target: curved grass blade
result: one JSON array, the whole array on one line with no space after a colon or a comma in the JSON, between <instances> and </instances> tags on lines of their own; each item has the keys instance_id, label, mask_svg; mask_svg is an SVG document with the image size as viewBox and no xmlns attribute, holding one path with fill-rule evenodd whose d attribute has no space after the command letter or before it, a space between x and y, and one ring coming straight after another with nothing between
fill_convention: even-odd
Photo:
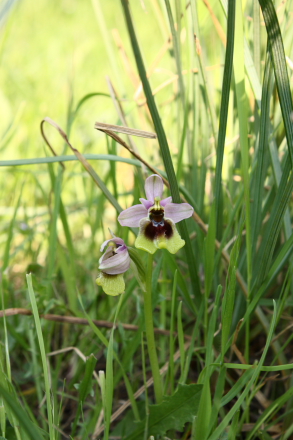
<instances>
[{"instance_id":1,"label":"curved grass blade","mask_svg":"<svg viewBox=\"0 0 293 440\"><path fill-rule=\"evenodd\" d=\"M78 112L85 102L91 98L97 96L101 96L109 98L111 98L110 94L109 93L97 92L94 92L87 94L81 98L78 102L74 111L74 118Z\"/></svg>"},{"instance_id":2,"label":"curved grass blade","mask_svg":"<svg viewBox=\"0 0 293 440\"><path fill-rule=\"evenodd\" d=\"M70 103L68 112L67 123L67 131L68 137L69 137L72 126L75 119L80 109L83 105L86 102L90 99L94 97L99 96L110 98L112 97L107 93L99 92L93 92L87 94L80 99L77 104L74 110L72 112L71 108L72 104Z\"/></svg>"},{"instance_id":3,"label":"curved grass blade","mask_svg":"<svg viewBox=\"0 0 293 440\"><path fill-rule=\"evenodd\" d=\"M44 139L49 147L55 156L55 153L47 139L44 133L43 129L43 125L46 121L55 128L56 128L59 133L66 143L74 153L79 161L80 161L86 170L91 176L97 185L101 189L105 196L117 211L119 214L122 210L122 208L117 201L110 192L104 183L94 170L81 153L75 148L71 145L66 134L55 121L48 117L46 117L42 120L41 127L41 131Z\"/></svg>"}]
</instances>

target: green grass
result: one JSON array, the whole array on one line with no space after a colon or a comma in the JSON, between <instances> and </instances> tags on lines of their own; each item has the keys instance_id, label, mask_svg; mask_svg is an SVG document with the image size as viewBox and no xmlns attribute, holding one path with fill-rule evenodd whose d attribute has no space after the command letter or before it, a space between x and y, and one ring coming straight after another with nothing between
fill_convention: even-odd
<instances>
[{"instance_id":1,"label":"green grass","mask_svg":"<svg viewBox=\"0 0 293 440\"><path fill-rule=\"evenodd\" d=\"M292 438L293 393L291 320L293 303L292 264L292 157L293 148L292 61L293 57L292 0L226 1L162 0L90 2L43 0L35 4L25 0L0 7L0 164L1 168L0 281L0 437L9 440L44 439L149 439L215 440ZM177 203L184 199L195 208L195 215L177 225L186 246L174 256L162 249L155 252L153 266L149 263L145 285L147 255L142 251L129 250L137 266L125 273L126 292L119 297L109 297L96 284L101 244L110 237L109 228L133 248L138 229L121 227L116 216L144 196L144 180L156 171L169 181L163 193ZM113 138L93 128L96 121L157 133L157 140L119 134ZM150 334L153 319L155 348Z\"/></svg>"}]
</instances>

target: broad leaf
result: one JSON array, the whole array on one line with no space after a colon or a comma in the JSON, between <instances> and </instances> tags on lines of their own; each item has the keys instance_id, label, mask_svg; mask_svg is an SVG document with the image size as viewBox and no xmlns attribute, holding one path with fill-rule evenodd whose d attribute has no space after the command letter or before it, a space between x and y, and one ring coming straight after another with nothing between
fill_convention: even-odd
<instances>
[{"instance_id":1,"label":"broad leaf","mask_svg":"<svg viewBox=\"0 0 293 440\"><path fill-rule=\"evenodd\" d=\"M178 390L173 394L175 395L165 397L162 403L158 405L153 405L149 406L148 429L148 435L164 435L168 430L173 429L181 432L186 422L192 422L194 417L197 413L202 389L202 385L197 385L193 384L189 385L185 385L179 384ZM126 440L142 440L146 424L146 419L137 424L135 431Z\"/></svg>"}]
</instances>

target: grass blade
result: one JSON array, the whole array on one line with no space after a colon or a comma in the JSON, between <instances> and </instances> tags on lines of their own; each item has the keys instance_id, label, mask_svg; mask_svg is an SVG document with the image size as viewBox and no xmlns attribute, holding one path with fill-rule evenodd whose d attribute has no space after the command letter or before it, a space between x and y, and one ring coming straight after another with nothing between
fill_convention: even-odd
<instances>
[{"instance_id":1,"label":"grass blade","mask_svg":"<svg viewBox=\"0 0 293 440\"><path fill-rule=\"evenodd\" d=\"M215 204L216 226L216 235L218 239L222 236L220 232L222 211L220 210L222 194L222 185L221 181L224 150L225 144L227 123L229 103L230 89L232 75L233 63L234 42L235 22L235 8L236 4L234 0L229 0L228 4L227 21L227 43L223 76L221 103L219 122L219 127L217 149L217 157L214 194Z\"/></svg>"},{"instance_id":2,"label":"grass blade","mask_svg":"<svg viewBox=\"0 0 293 440\"><path fill-rule=\"evenodd\" d=\"M0 161L0 167L6 167L10 166L12 167L28 165L33 165L53 163L71 161L75 161L79 160L78 157L70 155L60 155L60 156L37 158L26 159L12 160ZM136 160L122 157L114 155L107 155L101 154L103 155L91 154L84 154L84 158L87 160L95 160L116 161L126 163L140 167L141 167L140 161Z\"/></svg>"},{"instance_id":3,"label":"grass blade","mask_svg":"<svg viewBox=\"0 0 293 440\"><path fill-rule=\"evenodd\" d=\"M23 430L27 435L27 439L34 440L45 440L41 433L40 429L34 425L28 417L26 413L15 399L9 392L0 385L0 392L5 402L13 413L15 417L19 422Z\"/></svg>"},{"instance_id":4,"label":"grass blade","mask_svg":"<svg viewBox=\"0 0 293 440\"><path fill-rule=\"evenodd\" d=\"M177 72L179 79L179 85L180 95L182 102L182 107L184 110L185 102L185 92L183 79L182 72L181 62L180 51L179 42L177 36L177 31L176 33L173 17L169 0L165 0L165 4L168 16L172 37L174 51L174 55L176 63Z\"/></svg>"},{"instance_id":5,"label":"grass blade","mask_svg":"<svg viewBox=\"0 0 293 440\"><path fill-rule=\"evenodd\" d=\"M293 126L291 116L293 112L292 98L290 90L290 86L287 69L285 54L282 37L276 12L272 0L258 0L261 7L268 35L268 46L271 56L275 77L280 103L284 124L288 147L291 160L291 168L293 163Z\"/></svg>"},{"instance_id":6,"label":"grass blade","mask_svg":"<svg viewBox=\"0 0 293 440\"><path fill-rule=\"evenodd\" d=\"M55 440L55 432L53 424L53 411L51 397L51 392L49 380L49 374L47 364L47 359L45 351L45 348L40 320L35 296L32 283L32 277L30 273L26 275L27 280L29 295L35 322L35 325L38 338L42 362L44 376L45 388L47 407L47 412L49 427L50 440Z\"/></svg>"},{"instance_id":7,"label":"grass blade","mask_svg":"<svg viewBox=\"0 0 293 440\"><path fill-rule=\"evenodd\" d=\"M252 239L253 249L256 249L256 243L262 219L262 203L264 191L264 185L266 166L265 157L266 151L266 147L268 143L269 126L270 122L269 116L270 110L270 101L272 90L272 69L270 60L267 56L266 62L263 82L262 95L261 108L260 127L259 142L257 154L257 163L254 172L255 179L252 193L253 193L252 216L251 220L252 222Z\"/></svg>"},{"instance_id":8,"label":"grass blade","mask_svg":"<svg viewBox=\"0 0 293 440\"><path fill-rule=\"evenodd\" d=\"M267 340L260 360L254 371L252 376L241 395L236 402L232 408L225 417L209 438L209 440L217 440L223 432L233 418L236 413L239 409L251 390L251 386L255 383L260 372L264 362L272 339L275 326L277 312L276 307L274 301L274 315L273 315Z\"/></svg>"}]
</instances>

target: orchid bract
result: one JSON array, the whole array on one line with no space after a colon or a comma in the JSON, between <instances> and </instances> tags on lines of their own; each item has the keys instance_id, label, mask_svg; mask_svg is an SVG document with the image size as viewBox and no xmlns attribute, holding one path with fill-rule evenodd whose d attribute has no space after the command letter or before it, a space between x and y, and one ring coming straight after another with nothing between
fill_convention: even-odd
<instances>
[{"instance_id":1,"label":"orchid bract","mask_svg":"<svg viewBox=\"0 0 293 440\"><path fill-rule=\"evenodd\" d=\"M152 254L158 249L167 249L170 253L175 254L178 250L184 246L185 242L180 236L175 225L175 223L192 216L193 212L192 206L187 203L178 204L172 203L172 197L162 199L163 189L163 179L158 175L154 174L147 178L145 184L145 191L147 199L140 198L141 205L135 205L121 212L118 218L118 220L122 226L135 227L139 227L139 233L135 242L135 246Z\"/></svg>"}]
</instances>

